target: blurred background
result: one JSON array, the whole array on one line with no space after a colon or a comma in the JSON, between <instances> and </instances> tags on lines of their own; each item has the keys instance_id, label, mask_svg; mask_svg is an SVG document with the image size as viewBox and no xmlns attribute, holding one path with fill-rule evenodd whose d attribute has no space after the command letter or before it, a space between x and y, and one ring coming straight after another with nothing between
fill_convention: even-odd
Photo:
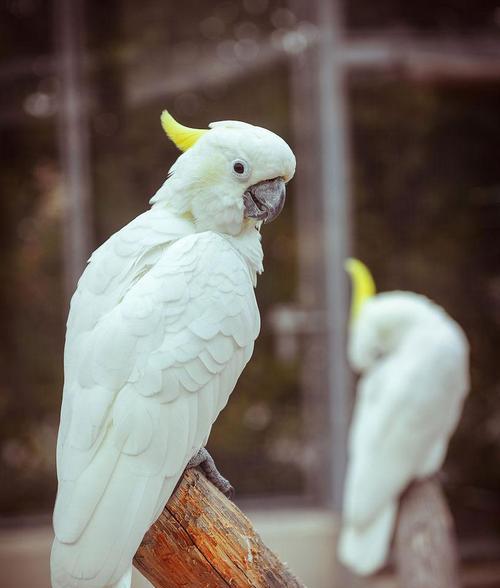
<instances>
[{"instance_id":1,"label":"blurred background","mask_svg":"<svg viewBox=\"0 0 500 588\"><path fill-rule=\"evenodd\" d=\"M447 460L443 480L456 523L467 586L500 586L500 386L498 369L500 342L500 2L492 0L434 2L394 0L223 0L170 2L166 0L0 0L0 554L2 587L48 586L47 555L50 542L50 516L56 491L54 453L62 386L62 351L68 300L90 251L145 209L178 154L162 133L158 116L166 106L184 125L204 127L213 120L238 119L270 128L288 141L297 154L298 166L281 219L263 230L266 270L256 289L264 325L252 360L212 432L209 446L222 472L236 485L239 504L253 515L259 529L311 588L332 587L334 538L341 502L347 428L353 397L353 382L344 357L349 292L343 269L343 258L352 252L371 266L380 290L406 289L425 294L440 304L464 327L472 347L472 390Z\"/></svg>"}]
</instances>

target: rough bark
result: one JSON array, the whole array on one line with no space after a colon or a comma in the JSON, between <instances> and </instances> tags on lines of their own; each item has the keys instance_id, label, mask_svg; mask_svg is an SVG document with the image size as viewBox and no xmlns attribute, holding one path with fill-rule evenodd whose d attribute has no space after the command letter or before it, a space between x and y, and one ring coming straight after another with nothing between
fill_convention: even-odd
<instances>
[{"instance_id":1,"label":"rough bark","mask_svg":"<svg viewBox=\"0 0 500 588\"><path fill-rule=\"evenodd\" d=\"M397 572L400 588L460 588L459 568L453 521L440 485L436 479L427 479L412 484L402 496L395 534L394 545Z\"/></svg>"},{"instance_id":2,"label":"rough bark","mask_svg":"<svg viewBox=\"0 0 500 588\"><path fill-rule=\"evenodd\" d=\"M162 514L146 535L134 558L134 566L157 588L226 588L230 586L234 588L306 588L287 569L285 565L265 546L248 519L234 504L226 498L197 470L191 469L186 472L180 484L168 502Z\"/></svg>"}]
</instances>

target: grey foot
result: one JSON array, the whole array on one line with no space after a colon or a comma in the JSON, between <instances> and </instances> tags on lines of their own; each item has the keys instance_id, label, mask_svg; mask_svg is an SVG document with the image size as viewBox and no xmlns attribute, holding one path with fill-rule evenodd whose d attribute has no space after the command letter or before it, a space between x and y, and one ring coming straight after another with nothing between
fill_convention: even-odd
<instances>
[{"instance_id":1,"label":"grey foot","mask_svg":"<svg viewBox=\"0 0 500 588\"><path fill-rule=\"evenodd\" d=\"M198 452L187 464L186 468L200 467L206 478L228 498L233 499L235 494L235 490L228 480L221 475L217 468L213 459L209 453L205 448L201 448Z\"/></svg>"}]
</instances>

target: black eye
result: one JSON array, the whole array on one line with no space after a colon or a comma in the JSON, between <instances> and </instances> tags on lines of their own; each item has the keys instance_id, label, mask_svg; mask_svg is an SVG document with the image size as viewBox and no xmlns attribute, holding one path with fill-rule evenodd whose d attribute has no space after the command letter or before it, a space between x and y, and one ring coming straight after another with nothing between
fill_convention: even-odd
<instances>
[{"instance_id":1,"label":"black eye","mask_svg":"<svg viewBox=\"0 0 500 588\"><path fill-rule=\"evenodd\" d=\"M245 173L245 167L243 163L241 162L235 162L233 165L233 169L235 173L240 174L240 175Z\"/></svg>"}]
</instances>

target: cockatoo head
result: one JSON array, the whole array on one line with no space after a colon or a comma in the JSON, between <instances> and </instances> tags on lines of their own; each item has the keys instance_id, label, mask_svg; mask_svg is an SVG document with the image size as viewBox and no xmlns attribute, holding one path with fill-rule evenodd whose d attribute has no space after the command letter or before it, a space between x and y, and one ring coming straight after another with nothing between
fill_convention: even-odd
<instances>
[{"instance_id":1,"label":"cockatoo head","mask_svg":"<svg viewBox=\"0 0 500 588\"><path fill-rule=\"evenodd\" d=\"M348 348L348 358L355 371L364 372L371 368L380 357L390 353L398 347L408 330L416 324L429 324L429 328L433 328L437 317L445 318L444 311L425 297L411 292L396 291L383 293L376 295L375 283L368 268L359 260L351 259L346 262L346 268L352 279L352 295L351 318Z\"/></svg>"},{"instance_id":2,"label":"cockatoo head","mask_svg":"<svg viewBox=\"0 0 500 588\"><path fill-rule=\"evenodd\" d=\"M274 220L281 211L285 202L286 183L293 177L295 170L295 157L287 143L269 130L238 121L226 121L211 123L208 129L191 129L176 122L168 112L164 111L162 115L162 125L168 136L183 152L171 168L168 179L152 199L152 203L163 202L180 214L192 216L198 230L210 230L235 235L241 233L243 229Z\"/></svg>"}]
</instances>

